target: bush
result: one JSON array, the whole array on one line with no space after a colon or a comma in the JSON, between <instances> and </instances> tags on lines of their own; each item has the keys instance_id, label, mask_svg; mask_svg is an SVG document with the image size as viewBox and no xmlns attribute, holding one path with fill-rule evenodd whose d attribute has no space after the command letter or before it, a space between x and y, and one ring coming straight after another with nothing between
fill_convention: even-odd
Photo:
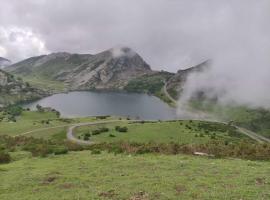
<instances>
[{"instance_id":1,"label":"bush","mask_svg":"<svg viewBox=\"0 0 270 200\"><path fill-rule=\"evenodd\" d=\"M97 129L92 131L92 135L96 135L100 134L104 132L108 132L110 130L108 128L104 127Z\"/></svg>"},{"instance_id":2,"label":"bush","mask_svg":"<svg viewBox=\"0 0 270 200\"><path fill-rule=\"evenodd\" d=\"M92 133L92 135L97 135L101 133L101 131L99 130L93 130Z\"/></svg>"},{"instance_id":3,"label":"bush","mask_svg":"<svg viewBox=\"0 0 270 200\"><path fill-rule=\"evenodd\" d=\"M89 139L89 136L84 135L84 138L82 138L86 141L90 140Z\"/></svg>"},{"instance_id":4,"label":"bush","mask_svg":"<svg viewBox=\"0 0 270 200\"><path fill-rule=\"evenodd\" d=\"M110 115L106 115L108 116L96 116L96 119L106 119L110 117Z\"/></svg>"},{"instance_id":5,"label":"bush","mask_svg":"<svg viewBox=\"0 0 270 200\"><path fill-rule=\"evenodd\" d=\"M68 152L68 151L67 147L63 146L57 146L59 147L55 147L54 150L53 149L55 155L67 154Z\"/></svg>"},{"instance_id":6,"label":"bush","mask_svg":"<svg viewBox=\"0 0 270 200\"><path fill-rule=\"evenodd\" d=\"M88 132L84 134L84 136L89 137L92 135Z\"/></svg>"},{"instance_id":7,"label":"bush","mask_svg":"<svg viewBox=\"0 0 270 200\"><path fill-rule=\"evenodd\" d=\"M109 134L109 137L117 137L115 135L111 134Z\"/></svg>"},{"instance_id":8,"label":"bush","mask_svg":"<svg viewBox=\"0 0 270 200\"><path fill-rule=\"evenodd\" d=\"M92 149L94 150L91 150L91 154L101 154L101 151L96 149Z\"/></svg>"},{"instance_id":9,"label":"bush","mask_svg":"<svg viewBox=\"0 0 270 200\"><path fill-rule=\"evenodd\" d=\"M121 132L126 132L129 130L127 129L129 128L125 127L116 126L115 129L116 131Z\"/></svg>"},{"instance_id":10,"label":"bush","mask_svg":"<svg viewBox=\"0 0 270 200\"><path fill-rule=\"evenodd\" d=\"M0 164L9 163L11 160L11 158L9 154L4 152L0 152Z\"/></svg>"},{"instance_id":11,"label":"bush","mask_svg":"<svg viewBox=\"0 0 270 200\"><path fill-rule=\"evenodd\" d=\"M110 131L109 130L109 128L105 127L100 128L99 130L101 133L106 132Z\"/></svg>"}]
</instances>

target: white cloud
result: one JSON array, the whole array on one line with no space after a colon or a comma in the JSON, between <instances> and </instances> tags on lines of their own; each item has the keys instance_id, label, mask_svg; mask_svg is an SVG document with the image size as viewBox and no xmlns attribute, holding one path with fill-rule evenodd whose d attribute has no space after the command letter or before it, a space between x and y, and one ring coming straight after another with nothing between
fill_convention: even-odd
<instances>
[{"instance_id":1,"label":"white cloud","mask_svg":"<svg viewBox=\"0 0 270 200\"><path fill-rule=\"evenodd\" d=\"M5 57L6 57L14 62L15 61L29 57L48 53L48 50L46 49L44 41L41 39L39 35L34 33L30 28L24 28L12 26L13 27L6 27L0 26L0 56Z\"/></svg>"}]
</instances>

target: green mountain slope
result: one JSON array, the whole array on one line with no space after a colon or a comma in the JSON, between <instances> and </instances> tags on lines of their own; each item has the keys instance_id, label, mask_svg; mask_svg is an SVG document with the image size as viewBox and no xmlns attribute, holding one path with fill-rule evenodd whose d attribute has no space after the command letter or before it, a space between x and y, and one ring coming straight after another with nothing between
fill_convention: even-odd
<instances>
[{"instance_id":1,"label":"green mountain slope","mask_svg":"<svg viewBox=\"0 0 270 200\"><path fill-rule=\"evenodd\" d=\"M43 80L58 81L66 84L69 89L77 90L100 89L121 89L132 79L151 72L150 66L136 53L129 48L123 48L119 49L110 49L95 55L83 54L56 53L30 58L10 66L7 70L12 73L23 77L32 78L34 77ZM117 51L117 56L115 52L115 51Z\"/></svg>"},{"instance_id":2,"label":"green mountain slope","mask_svg":"<svg viewBox=\"0 0 270 200\"><path fill-rule=\"evenodd\" d=\"M37 89L33 87L28 83L23 82L20 78L16 78L12 75L1 70L0 71L0 105L4 105L23 101L27 101L40 98L45 96L49 94L48 93L44 91Z\"/></svg>"}]
</instances>

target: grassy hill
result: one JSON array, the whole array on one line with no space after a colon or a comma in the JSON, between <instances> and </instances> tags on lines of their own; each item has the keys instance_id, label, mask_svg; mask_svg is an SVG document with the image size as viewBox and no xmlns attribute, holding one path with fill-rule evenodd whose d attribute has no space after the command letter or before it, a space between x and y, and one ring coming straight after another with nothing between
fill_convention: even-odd
<instances>
[{"instance_id":1,"label":"grassy hill","mask_svg":"<svg viewBox=\"0 0 270 200\"><path fill-rule=\"evenodd\" d=\"M30 84L28 82L24 82L21 78L16 77L13 75L8 73L1 70L0 71L0 105L2 104L4 105L27 101L38 99L45 96L49 94L49 93L43 90L35 88Z\"/></svg>"},{"instance_id":2,"label":"grassy hill","mask_svg":"<svg viewBox=\"0 0 270 200\"><path fill-rule=\"evenodd\" d=\"M137 156L122 154L115 155L111 153L92 154L91 151L73 152L66 155L56 156L50 156L46 158L32 158L25 152L13 153L15 161L9 164L0 165L0 196L1 200L8 200L12 199L29 200L36 199L45 200L49 199L53 200L70 199L137 199L159 199L161 200L170 199L242 199L249 200L270 198L270 192L269 162L247 161L235 159L212 159L181 155L156 155L150 154Z\"/></svg>"},{"instance_id":3,"label":"grassy hill","mask_svg":"<svg viewBox=\"0 0 270 200\"><path fill-rule=\"evenodd\" d=\"M218 140L230 142L238 142L242 139L248 139L246 136L238 132L232 127L225 125L217 123L206 122L198 121L184 121L154 122L140 122L136 123L130 122L121 122L104 124L100 125L90 126L85 126L77 128L76 131L77 136L83 139L86 134L93 133L89 140L96 142L117 142L124 141L142 143L147 143L151 142L160 143L172 143L170 142L181 144L197 144L206 143L212 140ZM92 131L98 130L104 128L108 128L109 131L95 135ZM127 128L127 132L120 132L115 129L118 126Z\"/></svg>"},{"instance_id":4,"label":"grassy hill","mask_svg":"<svg viewBox=\"0 0 270 200\"><path fill-rule=\"evenodd\" d=\"M125 91L131 92L146 93L157 96L158 97L164 101L170 104L172 104L172 103L168 97L164 94L162 89L164 86L166 81L170 79L173 75L173 73L165 72L166 71L162 71L160 72L156 72L149 74L144 75L140 77L130 80L126 86L124 88Z\"/></svg>"},{"instance_id":5,"label":"grassy hill","mask_svg":"<svg viewBox=\"0 0 270 200\"><path fill-rule=\"evenodd\" d=\"M262 135L266 137L270 138L270 111L266 109L262 108L250 108L246 106L242 106L231 104L233 105L220 105L210 101L202 101L194 100L190 102L191 107L195 109L204 111L212 114L216 116L217 118L229 121L231 121L235 124L246 128Z\"/></svg>"},{"instance_id":6,"label":"grassy hill","mask_svg":"<svg viewBox=\"0 0 270 200\"><path fill-rule=\"evenodd\" d=\"M97 142L95 145L83 147L66 141L66 129L72 124L114 119L119 119L114 117L97 117L66 119L60 117L56 112L46 111L39 112L24 111L16 117L16 122L9 122L5 113L0 113L4 117L0 123L0 185L0 199L6 200L13 199L32 199L51 200L72 199L162 199L266 199L270 198L269 159L270 146L266 144L261 144L251 141L239 133L230 126L217 123L194 121L144 122L131 122L125 119L121 122L79 127L76 131L76 135L82 139L87 134L91 133L90 140ZM208 156L202 157L192 155L194 151L208 152ZM93 135L93 131L102 129L108 128L108 131ZM115 126L127 127L126 132L120 132Z\"/></svg>"}]
</instances>

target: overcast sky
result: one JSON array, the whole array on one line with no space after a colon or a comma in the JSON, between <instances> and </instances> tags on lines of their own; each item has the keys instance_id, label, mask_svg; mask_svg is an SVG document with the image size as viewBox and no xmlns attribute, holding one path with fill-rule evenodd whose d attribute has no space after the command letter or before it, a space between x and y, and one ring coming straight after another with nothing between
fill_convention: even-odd
<instances>
[{"instance_id":1,"label":"overcast sky","mask_svg":"<svg viewBox=\"0 0 270 200\"><path fill-rule=\"evenodd\" d=\"M211 95L221 94L222 101L242 103L258 106L270 107L270 95L269 90L270 78L270 0L1 0L0 15L0 56L9 58L14 62L32 56L62 51L77 53L89 53L94 54L112 47L123 46L129 46L137 52L155 69L161 69L172 71L191 66L207 59L213 59L211 71L199 76L191 76L186 84L185 95L187 100L197 90L211 91Z\"/></svg>"},{"instance_id":2,"label":"overcast sky","mask_svg":"<svg viewBox=\"0 0 270 200\"><path fill-rule=\"evenodd\" d=\"M172 71L189 66L212 56L219 46L220 38L224 41L227 36L232 39L231 34L239 40L239 35L258 27L257 22L262 23L266 21L259 19L270 17L266 10L270 11L269 0L143 0L45 0L1 0L0 15L0 56L6 57L14 61L41 54L62 51L84 53L96 53L115 46L128 46L137 51L154 69L165 69ZM265 24L260 24L259 28L269 29L269 21ZM257 30L256 34L270 33L262 30Z\"/></svg>"}]
</instances>

